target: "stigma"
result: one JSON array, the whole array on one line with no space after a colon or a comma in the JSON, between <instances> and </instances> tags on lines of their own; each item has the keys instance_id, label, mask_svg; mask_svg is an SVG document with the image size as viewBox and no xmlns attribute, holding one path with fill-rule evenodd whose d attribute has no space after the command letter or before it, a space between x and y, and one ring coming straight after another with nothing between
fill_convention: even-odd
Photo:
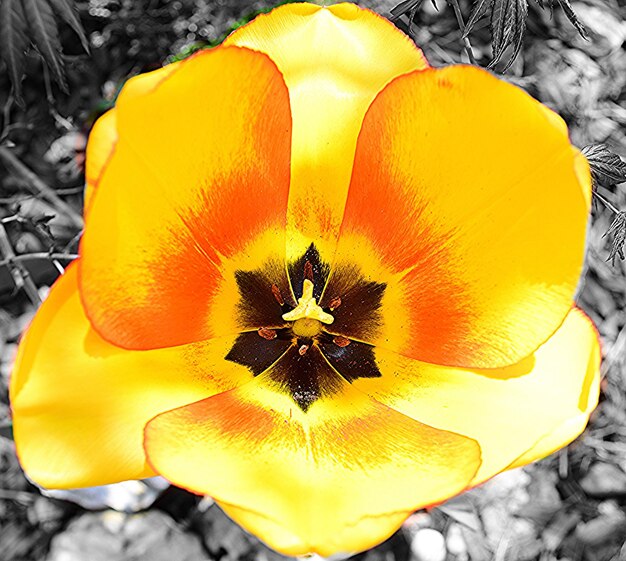
<instances>
[{"instance_id":1,"label":"stigma","mask_svg":"<svg viewBox=\"0 0 626 561\"><path fill-rule=\"evenodd\" d=\"M298 299L298 305L291 311L282 315L282 318L286 321L294 322L292 328L293 332L298 336L309 338L314 337L320 333L322 329L322 324L332 324L334 320L333 316L325 312L317 303L313 295L314 286L312 281L305 278L303 285L302 297Z\"/></svg>"}]
</instances>

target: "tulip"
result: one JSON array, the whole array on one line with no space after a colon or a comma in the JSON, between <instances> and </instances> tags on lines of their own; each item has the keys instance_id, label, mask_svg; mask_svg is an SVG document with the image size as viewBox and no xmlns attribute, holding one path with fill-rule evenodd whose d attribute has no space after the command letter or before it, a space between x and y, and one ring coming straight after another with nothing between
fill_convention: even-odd
<instances>
[{"instance_id":1,"label":"tulip","mask_svg":"<svg viewBox=\"0 0 626 561\"><path fill-rule=\"evenodd\" d=\"M114 108L96 123L87 148L86 225L78 258L57 281L22 339L10 385L17 450L26 474L45 488L75 488L159 475L177 485L214 498L231 518L284 554L357 552L390 537L412 511L437 504L506 470L542 458L580 435L599 397L598 333L573 301L582 266L591 193L588 163L570 143L564 121L524 92L473 66L430 67L414 44L386 20L355 5L288 4L240 28L220 46L127 81Z\"/></svg>"}]
</instances>

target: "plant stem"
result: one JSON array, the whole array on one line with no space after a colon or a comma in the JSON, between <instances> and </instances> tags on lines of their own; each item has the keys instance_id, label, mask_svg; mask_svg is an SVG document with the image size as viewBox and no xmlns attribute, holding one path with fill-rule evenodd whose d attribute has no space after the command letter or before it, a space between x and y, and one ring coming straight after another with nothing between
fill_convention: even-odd
<instances>
[{"instance_id":1,"label":"plant stem","mask_svg":"<svg viewBox=\"0 0 626 561\"><path fill-rule=\"evenodd\" d=\"M606 199L602 196L595 190L594 189L593 193L603 204L615 214L619 214L620 211Z\"/></svg>"},{"instance_id":2,"label":"plant stem","mask_svg":"<svg viewBox=\"0 0 626 561\"><path fill-rule=\"evenodd\" d=\"M16 491L12 489L0 489L0 500L13 500L25 503L29 503L33 502L36 498L35 494L23 491Z\"/></svg>"},{"instance_id":3,"label":"plant stem","mask_svg":"<svg viewBox=\"0 0 626 561\"><path fill-rule=\"evenodd\" d=\"M13 263L20 263L26 261L39 259L43 259L52 261L57 260L72 261L79 257L79 254L58 253L38 252L19 255L14 255L14 257L0 260L0 266L9 266Z\"/></svg>"},{"instance_id":4,"label":"plant stem","mask_svg":"<svg viewBox=\"0 0 626 561\"><path fill-rule=\"evenodd\" d=\"M452 6L454 10L455 14L462 36L465 34L465 24L458 1L459 0L448 0ZM473 65L478 65L474 56L472 46L468 37L463 37L463 40L465 48L469 61Z\"/></svg>"},{"instance_id":5,"label":"plant stem","mask_svg":"<svg viewBox=\"0 0 626 561\"><path fill-rule=\"evenodd\" d=\"M0 267L11 265L11 263L20 263L23 261L29 261L33 259L48 259L51 261L57 260L66 261L73 261L78 258L78 253L49 253L42 251L35 253L26 253L23 255L16 255L13 257L0 261Z\"/></svg>"}]
</instances>

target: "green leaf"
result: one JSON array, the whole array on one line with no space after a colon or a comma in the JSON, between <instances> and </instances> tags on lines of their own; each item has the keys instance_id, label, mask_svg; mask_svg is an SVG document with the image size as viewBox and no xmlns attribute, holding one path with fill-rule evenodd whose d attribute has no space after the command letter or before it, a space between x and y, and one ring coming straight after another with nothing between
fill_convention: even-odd
<instances>
[{"instance_id":1,"label":"green leaf","mask_svg":"<svg viewBox=\"0 0 626 561\"><path fill-rule=\"evenodd\" d=\"M560 6L571 23L572 23L579 33L584 39L588 39L588 35L586 30L583 24L578 18L571 5L569 0L557 0Z\"/></svg>"},{"instance_id":2,"label":"green leaf","mask_svg":"<svg viewBox=\"0 0 626 561\"><path fill-rule=\"evenodd\" d=\"M514 25L516 30L516 34L512 39L512 43L514 46L513 52L504 70L507 70L511 65L518 55L521 49L524 35L526 28L526 22L528 14L528 5L527 0L517 0L516 20Z\"/></svg>"},{"instance_id":3,"label":"green leaf","mask_svg":"<svg viewBox=\"0 0 626 561\"><path fill-rule=\"evenodd\" d=\"M507 46L511 30L511 15L513 10L514 0L494 0L492 4L491 18L490 20L491 26L493 59L489 65L490 67L495 65L500 59Z\"/></svg>"},{"instance_id":4,"label":"green leaf","mask_svg":"<svg viewBox=\"0 0 626 561\"><path fill-rule=\"evenodd\" d=\"M407 13L415 12L420 7L424 0L405 0L390 10L392 18L390 19L394 20L398 18Z\"/></svg>"},{"instance_id":5,"label":"green leaf","mask_svg":"<svg viewBox=\"0 0 626 561\"><path fill-rule=\"evenodd\" d=\"M614 267L616 259L618 256L622 261L626 257L624 253L624 247L626 243L626 212L619 212L606 233L602 237L604 238L613 234L613 239L610 253L606 261L610 261Z\"/></svg>"},{"instance_id":6,"label":"green leaf","mask_svg":"<svg viewBox=\"0 0 626 561\"><path fill-rule=\"evenodd\" d=\"M609 186L620 183L626 182L626 162L620 158L620 156L614 153L604 144L593 144L584 147L581 151L588 161L593 178L594 184Z\"/></svg>"},{"instance_id":7,"label":"green leaf","mask_svg":"<svg viewBox=\"0 0 626 561\"><path fill-rule=\"evenodd\" d=\"M467 37L478 21L487 11L491 8L490 22L492 37L493 58L488 66L493 67L501 60L507 48L512 45L513 50L503 71L509 68L520 52L525 31L528 12L528 0L478 0L465 27L463 37ZM537 0L538 5L543 9L548 6L552 14L555 1L559 4L570 21L576 28L583 38L587 38L587 32L573 10L569 0L544 0Z\"/></svg>"},{"instance_id":8,"label":"green leaf","mask_svg":"<svg viewBox=\"0 0 626 561\"><path fill-rule=\"evenodd\" d=\"M525 29L528 6L527 5L527 0L494 0L492 6L491 23L492 39L493 59L488 67L494 67L501 59L506 49L513 44L513 52L506 64L505 70L509 68L520 51Z\"/></svg>"},{"instance_id":9,"label":"green leaf","mask_svg":"<svg viewBox=\"0 0 626 561\"><path fill-rule=\"evenodd\" d=\"M588 39L588 34L583 24L578 18L571 5L570 0L545 0L545 5L543 0L536 0L539 6L543 9L548 6L550 10L550 17L553 17L554 3L557 2L571 23L572 23L579 33L584 39Z\"/></svg>"},{"instance_id":10,"label":"green leaf","mask_svg":"<svg viewBox=\"0 0 626 561\"><path fill-rule=\"evenodd\" d=\"M493 0L479 0L475 6L465 27L463 38L467 37L479 19L485 14L487 10L492 4Z\"/></svg>"},{"instance_id":11,"label":"green leaf","mask_svg":"<svg viewBox=\"0 0 626 561\"><path fill-rule=\"evenodd\" d=\"M57 26L52 9L47 0L23 0L24 13L32 34L32 40L42 56L44 60L52 72L55 80L64 92L68 92L63 66L63 61L61 55L61 46L59 38Z\"/></svg>"},{"instance_id":12,"label":"green leaf","mask_svg":"<svg viewBox=\"0 0 626 561\"><path fill-rule=\"evenodd\" d=\"M74 10L73 3L68 0L48 0L56 12L76 33L79 37L84 50L88 53L90 52L89 45L84 29Z\"/></svg>"},{"instance_id":13,"label":"green leaf","mask_svg":"<svg viewBox=\"0 0 626 561\"><path fill-rule=\"evenodd\" d=\"M493 58L488 66L493 67L501 60L507 48L512 45L513 51L507 62L503 71L508 69L520 52L525 31L528 8L527 0L479 0L475 6L466 25L463 37L467 37L478 21L490 8L490 25L492 37L492 44Z\"/></svg>"},{"instance_id":14,"label":"green leaf","mask_svg":"<svg viewBox=\"0 0 626 561\"><path fill-rule=\"evenodd\" d=\"M2 0L0 3L0 55L5 62L10 75L14 90L16 99L21 103L21 83L24 73L24 60L25 52L28 46L28 39L26 35L26 26L25 19L20 0Z\"/></svg>"},{"instance_id":15,"label":"green leaf","mask_svg":"<svg viewBox=\"0 0 626 561\"><path fill-rule=\"evenodd\" d=\"M513 52L509 58L504 69L505 70L509 68L519 53L526 28L526 17L528 14L528 4L526 0L493 0L491 8L491 38L493 53L493 60L489 63L489 67L493 67L501 60L504 53L509 46L513 44Z\"/></svg>"}]
</instances>

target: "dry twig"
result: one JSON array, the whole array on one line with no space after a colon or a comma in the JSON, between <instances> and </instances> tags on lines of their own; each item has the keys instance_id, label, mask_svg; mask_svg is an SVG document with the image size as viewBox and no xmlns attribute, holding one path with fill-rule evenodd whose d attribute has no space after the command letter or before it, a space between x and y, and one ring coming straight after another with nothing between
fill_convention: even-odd
<instances>
[{"instance_id":1,"label":"dry twig","mask_svg":"<svg viewBox=\"0 0 626 561\"><path fill-rule=\"evenodd\" d=\"M0 251L5 258L5 263L9 268L17 288L23 288L31 301L35 306L39 306L41 302L37 288L28 271L17 258L4 224L0 223Z\"/></svg>"},{"instance_id":2,"label":"dry twig","mask_svg":"<svg viewBox=\"0 0 626 561\"><path fill-rule=\"evenodd\" d=\"M0 145L0 161L11 171L23 179L25 183L34 194L40 196L56 208L60 212L67 216L77 228L83 229L83 221L82 216L67 203L59 197L57 193L50 187L46 184L31 170L22 162L6 147Z\"/></svg>"}]
</instances>

